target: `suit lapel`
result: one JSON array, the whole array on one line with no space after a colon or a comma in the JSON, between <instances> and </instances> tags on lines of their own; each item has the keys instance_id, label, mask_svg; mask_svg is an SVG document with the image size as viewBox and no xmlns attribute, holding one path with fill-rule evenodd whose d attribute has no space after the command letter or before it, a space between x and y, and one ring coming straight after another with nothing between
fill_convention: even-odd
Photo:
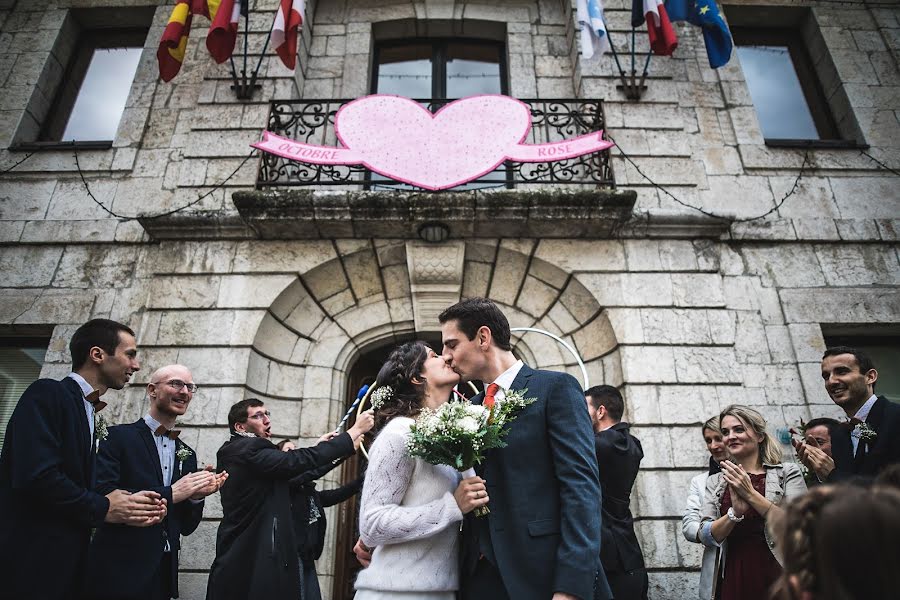
<instances>
[{"instance_id":1,"label":"suit lapel","mask_svg":"<svg viewBox=\"0 0 900 600\"><path fill-rule=\"evenodd\" d=\"M832 438L832 456L839 471L851 474L854 470L853 466L854 462L852 443L850 437L850 430L843 426L837 428Z\"/></svg>"},{"instance_id":2,"label":"suit lapel","mask_svg":"<svg viewBox=\"0 0 900 600\"><path fill-rule=\"evenodd\" d=\"M159 484L163 485L163 479L159 456L155 443L153 439L153 434L142 418L134 424L149 454L151 464L152 464Z\"/></svg>"},{"instance_id":3,"label":"suit lapel","mask_svg":"<svg viewBox=\"0 0 900 600\"><path fill-rule=\"evenodd\" d=\"M879 397L872 406L865 422L872 431L876 432L876 436L882 424L886 410L886 397ZM860 439L859 444L859 449L856 458L857 473L861 473L865 462L865 458L870 452L871 448L878 443L877 436L874 440L866 441Z\"/></svg>"},{"instance_id":4,"label":"suit lapel","mask_svg":"<svg viewBox=\"0 0 900 600\"><path fill-rule=\"evenodd\" d=\"M94 447L89 425L88 424L87 410L84 404L84 396L78 383L70 377L66 377L62 381L68 392L73 403L77 422L76 427L82 439L82 443L78 447L83 453L85 472L88 473L89 481L92 481L94 463L93 460L96 453L92 451Z\"/></svg>"},{"instance_id":5,"label":"suit lapel","mask_svg":"<svg viewBox=\"0 0 900 600\"><path fill-rule=\"evenodd\" d=\"M528 387L528 382L535 371L525 363L523 365L519 372L512 383L509 389L516 390L524 389Z\"/></svg>"}]
</instances>

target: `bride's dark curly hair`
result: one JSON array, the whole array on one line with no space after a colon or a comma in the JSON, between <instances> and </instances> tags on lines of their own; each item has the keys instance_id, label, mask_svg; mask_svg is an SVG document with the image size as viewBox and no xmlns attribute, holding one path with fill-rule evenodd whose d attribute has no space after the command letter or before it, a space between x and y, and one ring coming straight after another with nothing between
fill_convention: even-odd
<instances>
[{"instance_id":1,"label":"bride's dark curly hair","mask_svg":"<svg viewBox=\"0 0 900 600\"><path fill-rule=\"evenodd\" d=\"M387 422L396 417L402 416L415 418L421 410L425 389L425 382L421 375L429 348L425 342L416 340L402 344L391 352L378 374L373 392L385 385L392 387L393 395L375 413L375 431L379 431Z\"/></svg>"}]
</instances>

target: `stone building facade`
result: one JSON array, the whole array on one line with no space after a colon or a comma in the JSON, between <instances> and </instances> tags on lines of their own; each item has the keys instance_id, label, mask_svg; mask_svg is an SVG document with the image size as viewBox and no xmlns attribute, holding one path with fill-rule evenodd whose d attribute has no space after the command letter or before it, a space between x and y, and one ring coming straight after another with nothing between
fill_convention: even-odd
<instances>
[{"instance_id":1,"label":"stone building facade","mask_svg":"<svg viewBox=\"0 0 900 600\"><path fill-rule=\"evenodd\" d=\"M41 375L59 377L68 371L67 341L76 326L94 316L128 322L137 332L144 367L127 391L109 395L113 422L135 420L145 408L142 386L153 369L175 361L189 366L201 387L184 422L184 437L209 464L227 435L226 410L243 396L263 397L272 411L277 435L310 442L339 421L355 384L354 369L378 349L416 334L435 339L437 310L462 296L487 295L503 305L514 326L546 328L578 348L592 382L619 386L646 454L632 502L655 600L693 597L701 548L684 540L678 527L689 480L706 462L698 424L732 402L762 410L774 430L814 416L836 416L817 369L828 337L854 335L895 343L900 316L900 187L894 174L859 150L894 168L900 165L900 27L896 5L832 0L732 0L721 9L757 28L756 16L799 18L845 147L784 147L766 144L738 57L719 70L709 69L699 28L678 25L679 47L673 58L653 58L646 92L638 102L623 96L611 57L586 62L579 53L575 0L308 0L296 72L287 71L273 56L263 60L259 89L250 101L236 100L227 66L215 66L204 48L205 20L196 19L182 72L169 84L157 80L156 49L174 2L163 0L0 0L0 311L0 339L41 332L50 339ZM633 163L610 151L617 190L580 189L581 204L558 190L420 194L334 190L256 191L257 160L242 161L267 124L271 99L352 99L372 92L372 54L380 36L471 37L498 36L506 56L508 94L518 98L602 98L608 131ZM77 37L71 15L88 8L147 16L149 31L116 138L103 147L36 146ZM203 599L220 509L213 498L198 532L186 539L181 556L182 599ZM534 366L580 372L571 355L547 337L521 335L515 350ZM326 551L318 567L326 598L348 550L337 540L348 516L332 511ZM260 53L277 0L250 0L251 52ZM628 48L630 2L610 0L605 8L616 47ZM450 240L427 244L414 231L436 214L450 225ZM189 208L161 218L119 219L97 204L121 216L158 215L192 202L237 170L227 183ZM710 218L673 201L667 193L727 219ZM796 192L764 220L740 221L769 211L796 184ZM646 33L638 34L638 52L646 52ZM366 210L391 204L401 213Z\"/></svg>"}]
</instances>

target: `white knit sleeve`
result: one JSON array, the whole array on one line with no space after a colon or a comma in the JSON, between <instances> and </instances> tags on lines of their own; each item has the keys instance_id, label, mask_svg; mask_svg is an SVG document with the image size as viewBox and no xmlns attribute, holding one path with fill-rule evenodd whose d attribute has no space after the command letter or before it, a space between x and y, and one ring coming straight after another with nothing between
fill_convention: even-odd
<instances>
[{"instance_id":1,"label":"white knit sleeve","mask_svg":"<svg viewBox=\"0 0 900 600\"><path fill-rule=\"evenodd\" d=\"M415 459L409 455L406 445L407 436L386 430L381 432L370 453L369 462L362 493L360 513L360 537L366 545L375 546L392 544L429 537L443 530L451 524L462 520L462 515L452 493L446 490L435 500L416 506L401 506L414 472ZM429 476L424 472L415 476Z\"/></svg>"}]
</instances>

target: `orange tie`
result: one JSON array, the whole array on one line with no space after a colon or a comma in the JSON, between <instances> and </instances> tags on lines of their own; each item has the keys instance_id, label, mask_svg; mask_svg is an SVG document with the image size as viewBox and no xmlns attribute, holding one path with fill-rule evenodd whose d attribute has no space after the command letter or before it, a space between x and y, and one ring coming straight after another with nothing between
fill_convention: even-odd
<instances>
[{"instance_id":1,"label":"orange tie","mask_svg":"<svg viewBox=\"0 0 900 600\"><path fill-rule=\"evenodd\" d=\"M485 393L485 397L482 405L489 409L489 410L493 408L495 401L495 394L499 391L500 387L497 383L492 383L487 386Z\"/></svg>"}]
</instances>

